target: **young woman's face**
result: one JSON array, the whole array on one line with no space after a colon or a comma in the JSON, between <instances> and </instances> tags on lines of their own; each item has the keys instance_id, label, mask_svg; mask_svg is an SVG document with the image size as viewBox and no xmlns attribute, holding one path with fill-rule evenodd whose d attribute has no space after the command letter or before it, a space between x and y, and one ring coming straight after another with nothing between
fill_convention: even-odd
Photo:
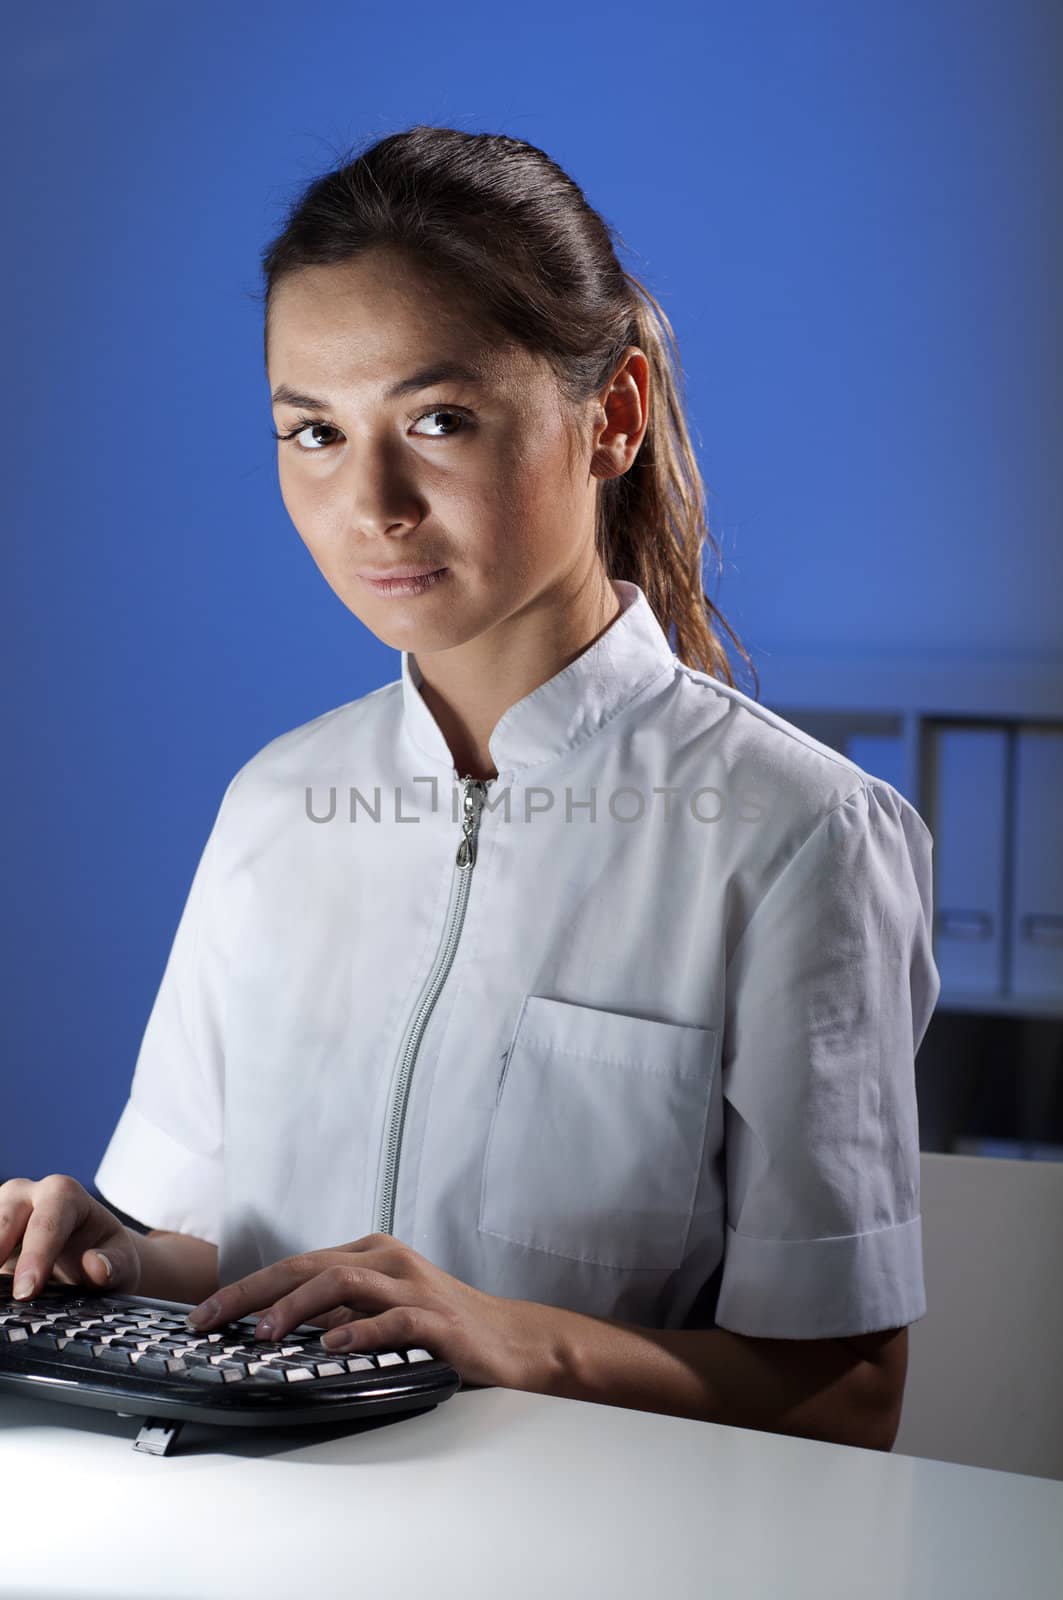
<instances>
[{"instance_id":1,"label":"young woman's face","mask_svg":"<svg viewBox=\"0 0 1063 1600\"><path fill-rule=\"evenodd\" d=\"M458 646L513 617L541 595L563 594L594 564L595 479L590 470L594 401L587 410L586 449L569 454L558 395L549 370L520 348L490 349L455 308L402 257L378 252L345 264L311 267L279 284L271 309L269 379L277 434L298 434L278 444L281 496L296 528L336 596L378 637L393 648L432 651ZM387 595L363 576L408 568L446 568L444 578L418 594ZM471 378L439 377L408 392L390 396L388 389L415 374L458 364L471 370ZM285 401L281 386L322 402L316 407Z\"/></svg>"}]
</instances>

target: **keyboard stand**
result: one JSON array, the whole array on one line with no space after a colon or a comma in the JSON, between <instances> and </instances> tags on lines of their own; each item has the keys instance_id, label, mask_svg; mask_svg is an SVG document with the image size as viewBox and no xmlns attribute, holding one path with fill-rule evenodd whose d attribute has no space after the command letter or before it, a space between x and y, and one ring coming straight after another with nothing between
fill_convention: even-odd
<instances>
[{"instance_id":1,"label":"keyboard stand","mask_svg":"<svg viewBox=\"0 0 1063 1600\"><path fill-rule=\"evenodd\" d=\"M133 1449L156 1456L166 1456L182 1430L183 1425L181 1421L174 1422L149 1417L143 1423L133 1444ZM136 1417L134 1413L117 1412L117 1416L129 1418Z\"/></svg>"}]
</instances>

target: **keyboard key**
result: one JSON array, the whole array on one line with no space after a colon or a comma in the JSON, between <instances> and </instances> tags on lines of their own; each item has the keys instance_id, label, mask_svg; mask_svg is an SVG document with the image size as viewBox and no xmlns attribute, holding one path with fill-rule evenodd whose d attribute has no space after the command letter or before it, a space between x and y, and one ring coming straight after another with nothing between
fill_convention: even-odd
<instances>
[{"instance_id":1,"label":"keyboard key","mask_svg":"<svg viewBox=\"0 0 1063 1600\"><path fill-rule=\"evenodd\" d=\"M246 1380L247 1375L243 1366L230 1363L221 1365L209 1362L189 1367L189 1375L196 1380L207 1383L226 1384Z\"/></svg>"},{"instance_id":2,"label":"keyboard key","mask_svg":"<svg viewBox=\"0 0 1063 1600\"><path fill-rule=\"evenodd\" d=\"M247 1368L249 1377L264 1381L284 1381L285 1374L283 1369L266 1360L249 1361Z\"/></svg>"},{"instance_id":3,"label":"keyboard key","mask_svg":"<svg viewBox=\"0 0 1063 1600\"><path fill-rule=\"evenodd\" d=\"M99 1352L98 1359L104 1364L114 1368L132 1370L131 1354L128 1350L109 1346L94 1347L94 1350Z\"/></svg>"}]
</instances>

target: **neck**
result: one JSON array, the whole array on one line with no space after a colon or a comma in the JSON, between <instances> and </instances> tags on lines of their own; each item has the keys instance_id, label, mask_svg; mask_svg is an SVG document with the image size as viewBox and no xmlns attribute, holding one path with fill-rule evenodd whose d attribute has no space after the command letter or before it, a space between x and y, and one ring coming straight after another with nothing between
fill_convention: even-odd
<instances>
[{"instance_id":1,"label":"neck","mask_svg":"<svg viewBox=\"0 0 1063 1600\"><path fill-rule=\"evenodd\" d=\"M590 584L567 601L560 601L556 593L541 594L529 606L463 646L415 657L422 680L421 694L447 741L459 777L472 777L487 781L498 776L489 750L489 737L506 710L575 661L618 617L622 609L616 593L603 571L599 583Z\"/></svg>"}]
</instances>

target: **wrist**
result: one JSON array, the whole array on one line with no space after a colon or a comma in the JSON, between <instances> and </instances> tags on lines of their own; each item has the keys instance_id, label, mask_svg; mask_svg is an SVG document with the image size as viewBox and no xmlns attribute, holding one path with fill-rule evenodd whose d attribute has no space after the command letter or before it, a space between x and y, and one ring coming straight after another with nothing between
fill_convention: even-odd
<instances>
[{"instance_id":1,"label":"wrist","mask_svg":"<svg viewBox=\"0 0 1063 1600\"><path fill-rule=\"evenodd\" d=\"M505 1386L528 1392L563 1398L579 1398L578 1360L580 1325L585 1319L579 1314L543 1303L521 1300L509 1300L515 1335L513 1359L514 1380Z\"/></svg>"},{"instance_id":2,"label":"wrist","mask_svg":"<svg viewBox=\"0 0 1063 1600\"><path fill-rule=\"evenodd\" d=\"M129 1229L140 1264L140 1283L134 1292L146 1297L170 1300L182 1304L196 1305L218 1289L217 1263L218 1248L208 1242L189 1235L157 1230L145 1235Z\"/></svg>"}]
</instances>

